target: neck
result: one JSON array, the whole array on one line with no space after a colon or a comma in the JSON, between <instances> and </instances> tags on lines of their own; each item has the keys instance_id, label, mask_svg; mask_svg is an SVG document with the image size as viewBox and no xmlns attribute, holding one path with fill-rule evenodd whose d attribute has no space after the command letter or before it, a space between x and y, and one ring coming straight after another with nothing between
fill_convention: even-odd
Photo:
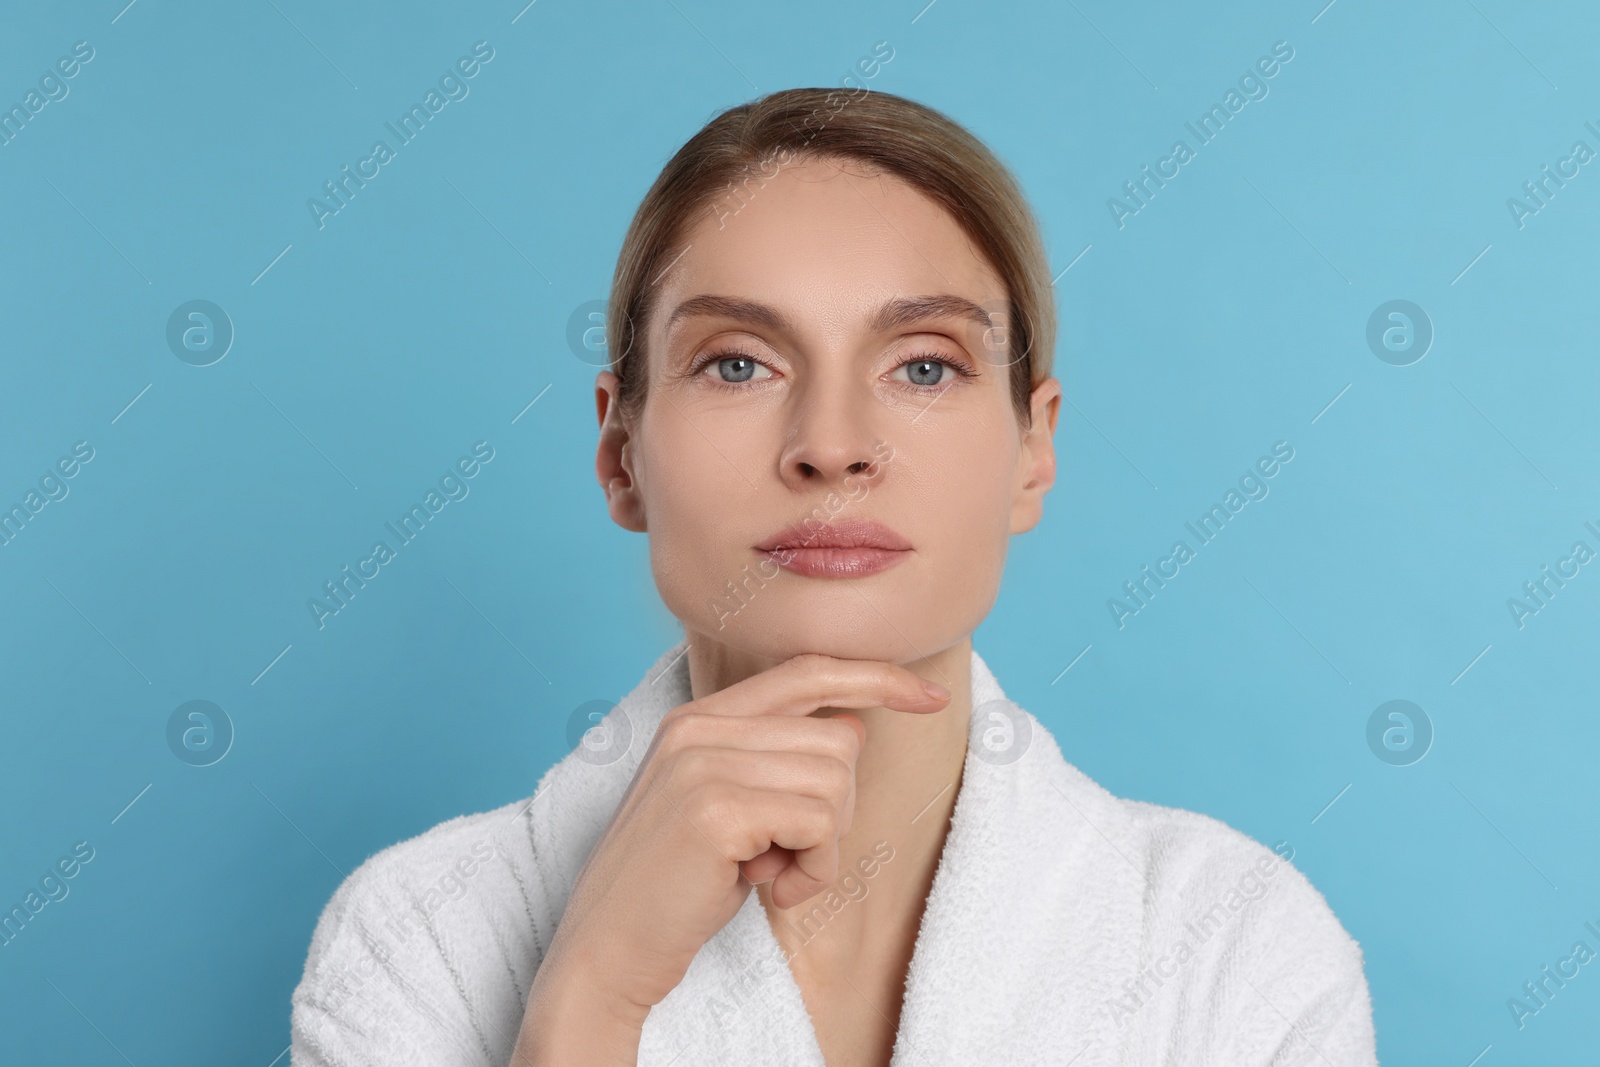
<instances>
[{"instance_id":1,"label":"neck","mask_svg":"<svg viewBox=\"0 0 1600 1067\"><path fill-rule=\"evenodd\" d=\"M881 707L849 709L863 721L867 738L856 765L856 798L852 826L839 840L839 875L833 885L791 909L775 908L766 883L757 888L776 936L797 971L824 974L853 969L860 960L909 959L960 787L967 746L971 708L971 636L941 651L900 664L917 674L946 686L953 694L948 705L936 713L912 714ZM699 699L782 662L732 649L703 634L691 633L688 654L692 699ZM824 708L813 714L830 715L841 709Z\"/></svg>"}]
</instances>

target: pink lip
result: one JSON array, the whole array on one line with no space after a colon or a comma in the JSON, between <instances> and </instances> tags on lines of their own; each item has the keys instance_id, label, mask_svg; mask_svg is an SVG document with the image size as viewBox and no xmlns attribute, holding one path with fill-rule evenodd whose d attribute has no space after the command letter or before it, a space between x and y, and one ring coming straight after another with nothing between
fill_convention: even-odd
<instances>
[{"instance_id":1,"label":"pink lip","mask_svg":"<svg viewBox=\"0 0 1600 1067\"><path fill-rule=\"evenodd\" d=\"M755 546L777 565L796 574L812 577L861 577L888 570L907 558L913 546L888 526L868 520L853 520L839 523L789 526Z\"/></svg>"}]
</instances>

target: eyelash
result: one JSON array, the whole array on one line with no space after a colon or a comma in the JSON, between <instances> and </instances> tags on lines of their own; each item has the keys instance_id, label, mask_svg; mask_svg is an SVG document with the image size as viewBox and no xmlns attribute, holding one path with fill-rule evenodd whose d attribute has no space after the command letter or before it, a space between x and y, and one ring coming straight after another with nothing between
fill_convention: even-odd
<instances>
[{"instance_id":1,"label":"eyelash","mask_svg":"<svg viewBox=\"0 0 1600 1067\"><path fill-rule=\"evenodd\" d=\"M920 386L914 383L900 383L919 393L932 394L953 387L957 382L977 378L977 374L956 360L925 352L916 354L896 365L893 369L920 362L935 362L948 367L957 374L956 382L927 386ZM763 361L747 352L737 349L721 349L707 354L696 360L686 373L686 377L691 378L701 375L705 368L724 359L737 358L749 360L772 369ZM712 387L735 392L746 387L751 383L733 383L722 381L714 377L707 377Z\"/></svg>"}]
</instances>

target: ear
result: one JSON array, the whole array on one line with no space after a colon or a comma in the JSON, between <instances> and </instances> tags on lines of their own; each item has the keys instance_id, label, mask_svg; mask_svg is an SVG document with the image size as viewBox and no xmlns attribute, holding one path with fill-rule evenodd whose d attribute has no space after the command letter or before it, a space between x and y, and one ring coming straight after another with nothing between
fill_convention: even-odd
<instances>
[{"instance_id":1,"label":"ear","mask_svg":"<svg viewBox=\"0 0 1600 1067\"><path fill-rule=\"evenodd\" d=\"M609 512L614 521L625 529L635 532L646 532L644 509L629 450L632 438L621 417L618 401L621 380L613 371L603 370L597 375L595 396L600 431L596 455L596 477L605 492Z\"/></svg>"},{"instance_id":2,"label":"ear","mask_svg":"<svg viewBox=\"0 0 1600 1067\"><path fill-rule=\"evenodd\" d=\"M1023 436L1015 479L1010 532L1014 534L1031 530L1042 518L1043 498L1055 482L1056 462L1053 440L1059 411L1061 391L1059 380L1052 376L1045 379L1034 387L1030 403L1032 426Z\"/></svg>"}]
</instances>

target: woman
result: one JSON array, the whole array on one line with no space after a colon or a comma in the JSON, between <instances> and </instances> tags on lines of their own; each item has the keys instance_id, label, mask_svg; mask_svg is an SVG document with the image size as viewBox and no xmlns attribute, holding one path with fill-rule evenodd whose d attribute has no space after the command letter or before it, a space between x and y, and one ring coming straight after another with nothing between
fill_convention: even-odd
<instances>
[{"instance_id":1,"label":"woman","mask_svg":"<svg viewBox=\"0 0 1600 1067\"><path fill-rule=\"evenodd\" d=\"M1361 951L1281 847L1273 851L1204 815L1113 797L1064 760L1048 730L1006 697L970 641L998 593L1009 536L1035 527L1052 480L1060 383L1050 375L1055 322L1050 274L1033 217L1008 172L975 138L936 111L886 93L797 89L777 93L720 114L671 159L637 212L620 253L608 315L614 364L597 377L597 475L615 522L648 535L655 583L686 634L542 781L532 799L448 822L371 858L340 887L320 919L293 1006L292 1064L887 1064L1376 1063Z\"/></svg>"}]
</instances>

